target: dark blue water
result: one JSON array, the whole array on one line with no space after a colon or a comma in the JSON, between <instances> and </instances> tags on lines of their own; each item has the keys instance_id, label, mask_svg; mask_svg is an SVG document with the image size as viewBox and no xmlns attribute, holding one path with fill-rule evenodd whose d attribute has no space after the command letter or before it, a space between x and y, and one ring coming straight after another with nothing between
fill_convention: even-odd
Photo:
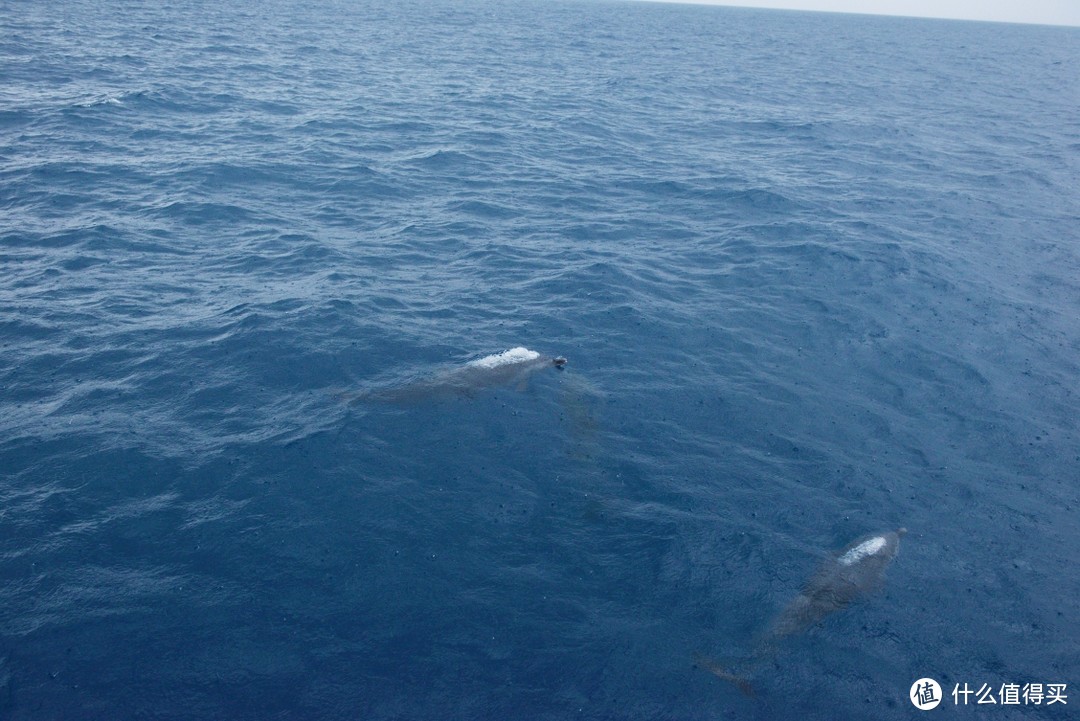
<instances>
[{"instance_id":1,"label":"dark blue water","mask_svg":"<svg viewBox=\"0 0 1080 721\"><path fill-rule=\"evenodd\" d=\"M923 675L954 684L1065 683L1080 697L1080 430L1080 30L626 3L508 1L99 3L74 1L0 4L0 715L6 719L522 719L909 718L908 687ZM862 533L909 528L882 588L791 639L751 672L756 699L693 665L693 654L740 658L828 554ZM517 382L386 403L376 396L519 345L570 361ZM969 709L996 719L1068 717L1071 704Z\"/></svg>"}]
</instances>

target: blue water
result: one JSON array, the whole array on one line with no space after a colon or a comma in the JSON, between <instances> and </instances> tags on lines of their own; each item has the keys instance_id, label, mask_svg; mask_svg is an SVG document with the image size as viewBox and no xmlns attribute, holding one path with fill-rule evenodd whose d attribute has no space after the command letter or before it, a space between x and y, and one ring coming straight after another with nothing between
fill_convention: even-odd
<instances>
[{"instance_id":1,"label":"blue water","mask_svg":"<svg viewBox=\"0 0 1080 721\"><path fill-rule=\"evenodd\" d=\"M1080 701L1080 396L1080 30L616 2L406 0L402 2L15 2L0 4L0 712L3 719L903 719L917 712L905 698L914 679L934 676L949 693L955 684L1069 683L1070 705L956 709L950 695L939 715L1064 719ZM693 665L694 654L740 658L829 553L865 533L909 528L882 588L786 643L751 674L756 698ZM380 403L369 391L404 388L517 345L570 360L521 383Z\"/></svg>"}]
</instances>

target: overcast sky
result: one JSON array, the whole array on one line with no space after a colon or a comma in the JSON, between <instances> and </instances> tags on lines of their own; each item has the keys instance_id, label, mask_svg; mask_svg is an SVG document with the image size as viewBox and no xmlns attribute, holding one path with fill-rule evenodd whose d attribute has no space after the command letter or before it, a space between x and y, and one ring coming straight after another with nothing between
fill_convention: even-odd
<instances>
[{"instance_id":1,"label":"overcast sky","mask_svg":"<svg viewBox=\"0 0 1080 721\"><path fill-rule=\"evenodd\" d=\"M696 2L708 4L864 13L876 13L894 15L1037 23L1080 26L1080 0L661 0L659 1Z\"/></svg>"}]
</instances>

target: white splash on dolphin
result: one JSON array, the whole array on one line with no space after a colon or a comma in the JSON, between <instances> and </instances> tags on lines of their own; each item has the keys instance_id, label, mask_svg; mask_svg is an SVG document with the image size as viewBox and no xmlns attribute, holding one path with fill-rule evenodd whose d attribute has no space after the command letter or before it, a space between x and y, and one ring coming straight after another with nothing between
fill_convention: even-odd
<instances>
[{"instance_id":1,"label":"white splash on dolphin","mask_svg":"<svg viewBox=\"0 0 1080 721\"><path fill-rule=\"evenodd\" d=\"M466 365L473 367L492 369L497 367L528 362L540 358L540 354L538 352L519 346L500 353L491 355L470 362Z\"/></svg>"},{"instance_id":2,"label":"white splash on dolphin","mask_svg":"<svg viewBox=\"0 0 1080 721\"><path fill-rule=\"evenodd\" d=\"M881 550L887 543L887 539L882 536L874 536L856 545L842 555L837 559L838 563L845 566L851 565L866 557L874 554Z\"/></svg>"}]
</instances>

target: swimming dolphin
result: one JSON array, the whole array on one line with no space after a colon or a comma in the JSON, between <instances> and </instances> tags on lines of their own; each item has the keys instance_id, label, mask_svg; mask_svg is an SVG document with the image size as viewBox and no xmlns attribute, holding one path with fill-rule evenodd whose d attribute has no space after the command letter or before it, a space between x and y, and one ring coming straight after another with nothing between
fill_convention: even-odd
<instances>
[{"instance_id":1,"label":"swimming dolphin","mask_svg":"<svg viewBox=\"0 0 1080 721\"><path fill-rule=\"evenodd\" d=\"M908 531L904 527L895 531L872 534L855 540L823 563L797 596L777 615L756 647L747 666L752 667L778 652L778 643L786 637L806 630L833 612L842 609L853 601L882 587L885 570L898 553L900 538ZM747 671L739 673L705 657L698 656L697 661L715 675L736 685L748 695L753 696L753 690L746 676Z\"/></svg>"},{"instance_id":2,"label":"swimming dolphin","mask_svg":"<svg viewBox=\"0 0 1080 721\"><path fill-rule=\"evenodd\" d=\"M567 358L546 356L521 346L471 361L461 366L399 386L373 389L359 394L350 400L354 403L367 400L401 403L450 397L469 397L479 389L511 385L522 391L530 376L540 370L553 367L560 370L567 364Z\"/></svg>"}]
</instances>

